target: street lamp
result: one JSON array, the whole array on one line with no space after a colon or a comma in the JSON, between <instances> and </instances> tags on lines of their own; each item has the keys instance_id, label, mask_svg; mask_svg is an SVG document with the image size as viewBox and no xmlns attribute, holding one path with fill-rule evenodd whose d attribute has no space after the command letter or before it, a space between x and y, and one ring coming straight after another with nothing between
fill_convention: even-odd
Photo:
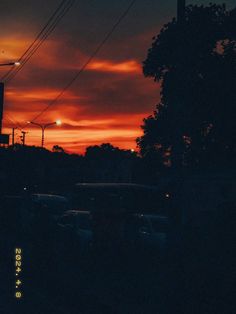
<instances>
[{"instance_id":1,"label":"street lamp","mask_svg":"<svg viewBox=\"0 0 236 314\"><path fill-rule=\"evenodd\" d=\"M0 66L20 66L20 62L16 61L18 62L12 62L4 63L0 63Z\"/></svg>"},{"instance_id":2,"label":"street lamp","mask_svg":"<svg viewBox=\"0 0 236 314\"><path fill-rule=\"evenodd\" d=\"M44 147L44 135L45 129L51 126L55 125L59 126L61 125L61 121L60 120L56 120L55 122L45 124L41 124L31 121L27 122L29 123L37 126L41 128L42 132L42 139L41 146Z\"/></svg>"}]
</instances>

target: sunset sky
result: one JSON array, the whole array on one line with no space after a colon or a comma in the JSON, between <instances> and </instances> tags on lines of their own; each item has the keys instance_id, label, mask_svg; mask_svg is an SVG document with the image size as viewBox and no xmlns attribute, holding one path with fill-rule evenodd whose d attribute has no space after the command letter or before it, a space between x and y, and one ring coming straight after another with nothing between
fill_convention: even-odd
<instances>
[{"instance_id":1,"label":"sunset sky","mask_svg":"<svg viewBox=\"0 0 236 314\"><path fill-rule=\"evenodd\" d=\"M152 39L159 31L162 25L170 20L176 13L176 0L137 0L130 12L122 22L109 40L88 67L65 93L44 115L40 116L36 122L41 123L51 122L59 119L63 122L62 126L47 129L45 145L48 149L52 149L53 145L61 145L67 152L84 153L86 146L110 142L115 146L127 149L136 149L135 138L142 134L140 127L143 118L151 114L159 100L159 87L152 79L144 78L142 71L142 62L146 57L148 49L151 45ZM9 84L5 88L4 133L10 133L14 123L19 125L27 131L26 138L26 145L40 145L41 137L40 129L26 123L31 120L54 99L87 59L124 11L130 1L126 0L90 0L86 1L78 0L66 15L36 53ZM0 63L18 60L31 43L62 0L39 1L33 0L0 0ZM187 1L187 4L207 4L207 1ZM236 3L232 0L224 1L229 9ZM0 67L0 77L4 75L9 68ZM15 140L19 142L20 131L19 129ZM218 3L223 1L208 1Z\"/></svg>"}]
</instances>

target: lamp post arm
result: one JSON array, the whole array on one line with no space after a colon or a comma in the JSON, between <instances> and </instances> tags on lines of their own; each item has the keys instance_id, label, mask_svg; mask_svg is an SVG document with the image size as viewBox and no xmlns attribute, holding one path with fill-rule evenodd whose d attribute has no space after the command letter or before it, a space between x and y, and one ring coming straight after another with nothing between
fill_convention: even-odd
<instances>
[{"instance_id":1,"label":"lamp post arm","mask_svg":"<svg viewBox=\"0 0 236 314\"><path fill-rule=\"evenodd\" d=\"M12 66L16 64L14 63L2 63L4 64L0 64L0 66Z\"/></svg>"},{"instance_id":2,"label":"lamp post arm","mask_svg":"<svg viewBox=\"0 0 236 314\"><path fill-rule=\"evenodd\" d=\"M19 66L20 64L20 62L10 62L6 63L0 63L0 66Z\"/></svg>"},{"instance_id":3,"label":"lamp post arm","mask_svg":"<svg viewBox=\"0 0 236 314\"><path fill-rule=\"evenodd\" d=\"M50 123L44 124L40 124L32 121L28 122L39 127L42 129L42 138L41 147L44 147L44 132L46 128L52 126L52 125L56 125L58 124L57 122L61 120L58 120L58 121Z\"/></svg>"},{"instance_id":4,"label":"lamp post arm","mask_svg":"<svg viewBox=\"0 0 236 314\"><path fill-rule=\"evenodd\" d=\"M43 129L44 127L44 126L35 122L31 121L30 123L39 127Z\"/></svg>"},{"instance_id":5,"label":"lamp post arm","mask_svg":"<svg viewBox=\"0 0 236 314\"><path fill-rule=\"evenodd\" d=\"M56 122L52 122L54 123L50 123L43 125L44 129L48 127L56 124Z\"/></svg>"}]
</instances>

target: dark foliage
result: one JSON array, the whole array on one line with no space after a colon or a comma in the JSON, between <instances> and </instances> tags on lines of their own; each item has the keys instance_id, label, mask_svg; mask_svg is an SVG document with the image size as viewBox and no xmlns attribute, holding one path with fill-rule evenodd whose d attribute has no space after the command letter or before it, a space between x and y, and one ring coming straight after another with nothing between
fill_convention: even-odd
<instances>
[{"instance_id":1,"label":"dark foliage","mask_svg":"<svg viewBox=\"0 0 236 314\"><path fill-rule=\"evenodd\" d=\"M88 146L85 156L64 153L64 149L56 145L52 152L42 148L31 146L24 146L17 144L13 147L5 148L0 148L0 186L2 194L7 193L20 193L24 191L47 193L65 193L70 192L74 184L80 182L130 182L142 180L142 172L134 169L142 168L140 157L137 157L136 153L129 150L124 150L114 147L110 144L103 144L100 146Z\"/></svg>"},{"instance_id":2,"label":"dark foliage","mask_svg":"<svg viewBox=\"0 0 236 314\"><path fill-rule=\"evenodd\" d=\"M179 23L174 19L163 27L159 35L153 39L152 47L148 51L147 59L143 62L143 72L146 77L153 77L155 81L161 82L161 101L153 115L145 119L142 127L144 134L137 141L142 156L154 155L158 163L178 169L183 166L195 169L214 168L229 166L231 167L235 158L235 133L236 75L236 33L235 29L236 17L236 10L226 11L225 5L215 5L211 4L207 6L188 6L186 10L186 19L184 23Z\"/></svg>"}]
</instances>

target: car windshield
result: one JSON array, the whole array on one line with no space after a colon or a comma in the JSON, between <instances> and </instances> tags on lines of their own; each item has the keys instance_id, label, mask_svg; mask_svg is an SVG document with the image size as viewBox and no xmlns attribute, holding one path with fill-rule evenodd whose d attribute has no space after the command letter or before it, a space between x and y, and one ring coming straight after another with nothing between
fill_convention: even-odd
<instances>
[{"instance_id":1,"label":"car windshield","mask_svg":"<svg viewBox=\"0 0 236 314\"><path fill-rule=\"evenodd\" d=\"M124 186L120 185L102 186L97 185L91 186L85 186L81 185L76 187L76 191L73 197L73 208L79 208L85 210L106 210L117 211L124 210L132 212L137 212L145 210L149 210L154 211L159 213L163 212L166 208L166 198L159 194L156 190L149 186L145 187L139 186Z\"/></svg>"}]
</instances>

